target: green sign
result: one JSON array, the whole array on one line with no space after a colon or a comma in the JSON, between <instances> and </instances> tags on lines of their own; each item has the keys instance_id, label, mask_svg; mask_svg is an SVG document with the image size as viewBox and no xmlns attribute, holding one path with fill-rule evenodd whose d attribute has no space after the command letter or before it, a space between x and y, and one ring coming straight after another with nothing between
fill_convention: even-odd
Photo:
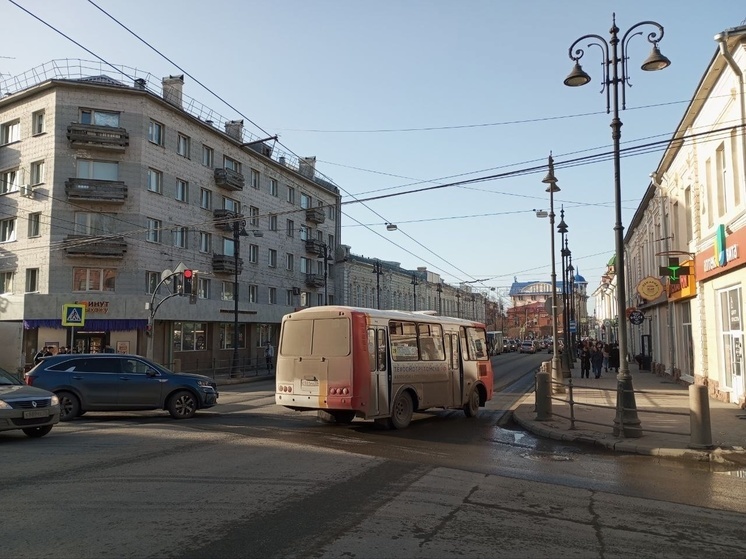
<instances>
[{"instance_id":1,"label":"green sign","mask_svg":"<svg viewBox=\"0 0 746 559\"><path fill-rule=\"evenodd\" d=\"M679 283L681 275L690 275L691 271L689 267L685 266L680 266L679 263L678 258L669 258L669 265L660 267L659 275L668 277L669 283Z\"/></svg>"}]
</instances>

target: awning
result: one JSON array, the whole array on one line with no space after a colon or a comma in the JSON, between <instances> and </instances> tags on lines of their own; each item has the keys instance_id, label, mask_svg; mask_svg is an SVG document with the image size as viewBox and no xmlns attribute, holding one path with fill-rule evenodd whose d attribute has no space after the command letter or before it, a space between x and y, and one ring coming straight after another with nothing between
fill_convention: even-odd
<instances>
[{"instance_id":1,"label":"awning","mask_svg":"<svg viewBox=\"0 0 746 559\"><path fill-rule=\"evenodd\" d=\"M84 325L78 330L91 331L118 331L145 330L148 322L148 319L86 319ZM49 328L62 329L68 327L62 326L62 319L29 319L23 321L24 329L28 330L42 327Z\"/></svg>"}]
</instances>

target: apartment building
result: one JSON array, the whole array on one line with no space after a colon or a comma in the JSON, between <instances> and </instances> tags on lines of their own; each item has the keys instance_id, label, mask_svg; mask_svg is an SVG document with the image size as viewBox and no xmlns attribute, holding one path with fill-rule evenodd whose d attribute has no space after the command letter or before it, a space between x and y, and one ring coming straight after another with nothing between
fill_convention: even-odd
<instances>
[{"instance_id":1,"label":"apartment building","mask_svg":"<svg viewBox=\"0 0 746 559\"><path fill-rule=\"evenodd\" d=\"M746 25L722 31L715 36L716 50L657 168L653 170L648 188L627 232L624 246L628 254L627 283L631 287L628 305L644 310L645 320L640 326L630 325L631 350L650 354L654 368L691 383L706 384L711 397L746 407L746 375L744 371L744 290L746 283L746 225L746 79Z\"/></svg>"},{"instance_id":2,"label":"apartment building","mask_svg":"<svg viewBox=\"0 0 746 559\"><path fill-rule=\"evenodd\" d=\"M315 175L315 158L298 158L274 149L272 138L262 139L247 133L241 120L227 119L185 94L183 76L172 76L159 80L135 70L66 60L50 63L0 83L0 339L0 366L13 371L27 367L40 346L70 347L82 352L115 351L145 354L150 335L154 360L190 371L228 368L237 346L243 365L262 354L264 343L277 340L282 316L296 308L334 302L334 261L340 236L340 195L337 187ZM162 282L168 273L184 269L195 270L194 297L168 296L178 288L179 275ZM77 327L63 326L63 307L83 305L85 321Z\"/></svg>"}]
</instances>

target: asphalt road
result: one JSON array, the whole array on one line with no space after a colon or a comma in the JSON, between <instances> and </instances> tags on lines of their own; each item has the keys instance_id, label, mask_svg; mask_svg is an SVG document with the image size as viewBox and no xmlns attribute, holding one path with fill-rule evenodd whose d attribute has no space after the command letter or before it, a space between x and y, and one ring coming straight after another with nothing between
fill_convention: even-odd
<instances>
[{"instance_id":1,"label":"asphalt road","mask_svg":"<svg viewBox=\"0 0 746 559\"><path fill-rule=\"evenodd\" d=\"M607 453L537 439L501 423L509 406L533 380L533 372L545 356L508 354L493 358L501 392L476 419L467 419L461 411L438 411L419 414L407 430L387 432L359 419L348 426L323 424L312 415L275 407L272 381L222 387L220 405L186 422L172 421L165 412L89 414L73 422L59 425L47 437L33 441L15 433L0 433L0 501L4 515L0 527L0 558L292 557L391 558L416 557L685 557L746 555L746 479L743 472L714 471L707 465Z\"/></svg>"}]
</instances>

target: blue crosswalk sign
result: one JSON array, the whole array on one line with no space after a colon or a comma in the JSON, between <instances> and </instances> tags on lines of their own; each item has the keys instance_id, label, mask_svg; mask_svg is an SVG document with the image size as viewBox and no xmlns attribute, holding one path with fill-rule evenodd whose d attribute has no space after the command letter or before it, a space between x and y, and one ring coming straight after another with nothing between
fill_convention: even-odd
<instances>
[{"instance_id":1,"label":"blue crosswalk sign","mask_svg":"<svg viewBox=\"0 0 746 559\"><path fill-rule=\"evenodd\" d=\"M63 304L62 322L63 326L83 326L85 322L85 313L86 309L85 305L79 304Z\"/></svg>"}]
</instances>

